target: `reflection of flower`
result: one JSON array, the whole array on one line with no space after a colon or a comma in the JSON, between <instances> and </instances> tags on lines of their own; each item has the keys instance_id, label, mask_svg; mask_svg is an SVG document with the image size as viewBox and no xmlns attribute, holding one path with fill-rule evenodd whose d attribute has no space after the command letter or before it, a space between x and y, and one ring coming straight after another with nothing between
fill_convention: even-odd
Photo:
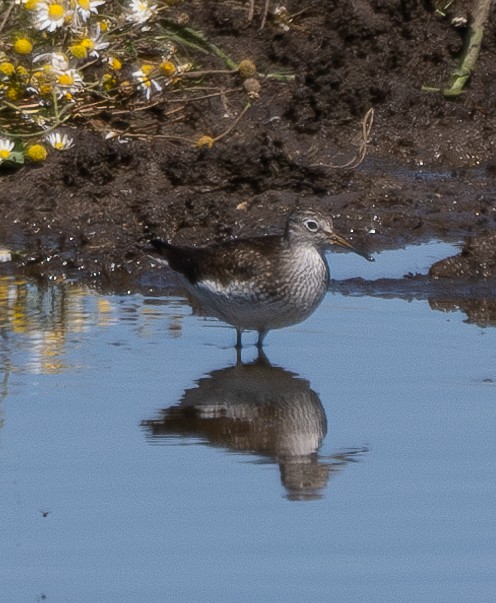
<instances>
[{"instance_id":1,"label":"reflection of flower","mask_svg":"<svg viewBox=\"0 0 496 603\"><path fill-rule=\"evenodd\" d=\"M37 374L58 374L66 367L62 360L65 342L65 336L63 330L59 329L55 329L51 331L33 329L30 331L31 349L31 356L28 365L32 373Z\"/></svg>"},{"instance_id":2,"label":"reflection of flower","mask_svg":"<svg viewBox=\"0 0 496 603\"><path fill-rule=\"evenodd\" d=\"M10 262L12 259L12 255L9 249L7 249L0 247L0 263Z\"/></svg>"},{"instance_id":3,"label":"reflection of flower","mask_svg":"<svg viewBox=\"0 0 496 603\"><path fill-rule=\"evenodd\" d=\"M113 316L113 307L111 302L107 299L98 299L97 301L98 319L97 324L102 327L103 326L108 326L116 322Z\"/></svg>"},{"instance_id":4,"label":"reflection of flower","mask_svg":"<svg viewBox=\"0 0 496 603\"><path fill-rule=\"evenodd\" d=\"M6 138L0 138L0 163L1 163L9 158L14 147L14 142Z\"/></svg>"}]
</instances>

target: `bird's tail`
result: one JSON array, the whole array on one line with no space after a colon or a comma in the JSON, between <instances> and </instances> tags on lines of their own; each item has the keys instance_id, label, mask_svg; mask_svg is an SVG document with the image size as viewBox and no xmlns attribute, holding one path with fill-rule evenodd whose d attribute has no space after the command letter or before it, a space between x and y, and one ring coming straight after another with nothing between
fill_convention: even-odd
<instances>
[{"instance_id":1,"label":"bird's tail","mask_svg":"<svg viewBox=\"0 0 496 603\"><path fill-rule=\"evenodd\" d=\"M170 253L169 253L172 246L171 244L163 240L158 238L154 238L149 241L149 245L146 250L147 254L151 256L161 264L168 264L169 262Z\"/></svg>"},{"instance_id":2,"label":"bird's tail","mask_svg":"<svg viewBox=\"0 0 496 603\"><path fill-rule=\"evenodd\" d=\"M150 251L158 253L163 256L167 257L168 252L171 248L171 244L161 239L156 238L151 240L150 241L151 248Z\"/></svg>"}]
</instances>

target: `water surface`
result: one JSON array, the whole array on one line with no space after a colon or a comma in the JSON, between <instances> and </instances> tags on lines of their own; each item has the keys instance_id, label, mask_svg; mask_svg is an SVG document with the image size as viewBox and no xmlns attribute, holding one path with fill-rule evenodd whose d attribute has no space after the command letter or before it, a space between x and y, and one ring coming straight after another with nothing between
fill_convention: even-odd
<instances>
[{"instance_id":1,"label":"water surface","mask_svg":"<svg viewBox=\"0 0 496 603\"><path fill-rule=\"evenodd\" d=\"M233 330L212 319L192 315L184 299L162 295L100 295L76 284L43 288L17 278L5 276L0 282L0 474L2 497L0 532L2 600L71 602L202 601L493 601L496 587L494 521L496 438L496 336L493 328L467 324L464 313L434 311L428 301L346 296L332 292L307 322L267 335L266 358L258 358L254 346L246 345L241 364L236 361ZM353 277L346 255L333 256L334 277ZM424 260L410 258L398 268L398 274L417 270ZM246 336L247 345L255 341L255 334Z\"/></svg>"}]
</instances>

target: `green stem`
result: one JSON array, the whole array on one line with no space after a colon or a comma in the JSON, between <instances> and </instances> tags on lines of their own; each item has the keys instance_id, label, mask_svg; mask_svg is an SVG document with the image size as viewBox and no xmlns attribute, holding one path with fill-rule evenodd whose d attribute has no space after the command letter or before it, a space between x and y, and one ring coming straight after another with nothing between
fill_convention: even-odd
<instances>
[{"instance_id":1,"label":"green stem","mask_svg":"<svg viewBox=\"0 0 496 603\"><path fill-rule=\"evenodd\" d=\"M473 20L468 30L468 39L465 51L459 66L452 74L452 80L450 86L443 91L444 95L448 97L456 97L462 92L465 85L474 70L480 52L485 26L489 16L493 0L479 0L475 10Z\"/></svg>"},{"instance_id":2,"label":"green stem","mask_svg":"<svg viewBox=\"0 0 496 603\"><path fill-rule=\"evenodd\" d=\"M55 117L57 121L60 119L58 107L58 103L55 88L52 92L53 105Z\"/></svg>"},{"instance_id":3,"label":"green stem","mask_svg":"<svg viewBox=\"0 0 496 603\"><path fill-rule=\"evenodd\" d=\"M222 59L229 69L237 70L238 66L226 53L212 43L207 40L202 33L190 28L179 25L164 18L161 22L162 27L167 34L167 38L177 42L214 55Z\"/></svg>"},{"instance_id":4,"label":"green stem","mask_svg":"<svg viewBox=\"0 0 496 603\"><path fill-rule=\"evenodd\" d=\"M32 138L45 135L50 132L54 130L64 123L69 120L73 116L70 114L59 120L56 123L49 127L39 131L26 134L14 134L10 132L0 129L0 135L7 136L13 138Z\"/></svg>"}]
</instances>

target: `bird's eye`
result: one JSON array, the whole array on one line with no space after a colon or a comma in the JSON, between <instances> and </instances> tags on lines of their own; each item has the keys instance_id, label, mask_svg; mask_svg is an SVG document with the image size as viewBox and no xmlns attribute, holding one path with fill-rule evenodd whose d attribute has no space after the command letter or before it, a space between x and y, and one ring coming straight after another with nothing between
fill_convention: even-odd
<instances>
[{"instance_id":1,"label":"bird's eye","mask_svg":"<svg viewBox=\"0 0 496 603\"><path fill-rule=\"evenodd\" d=\"M309 231L313 233L317 232L319 228L319 227L318 223L314 220L310 219L304 220L304 224Z\"/></svg>"}]
</instances>

